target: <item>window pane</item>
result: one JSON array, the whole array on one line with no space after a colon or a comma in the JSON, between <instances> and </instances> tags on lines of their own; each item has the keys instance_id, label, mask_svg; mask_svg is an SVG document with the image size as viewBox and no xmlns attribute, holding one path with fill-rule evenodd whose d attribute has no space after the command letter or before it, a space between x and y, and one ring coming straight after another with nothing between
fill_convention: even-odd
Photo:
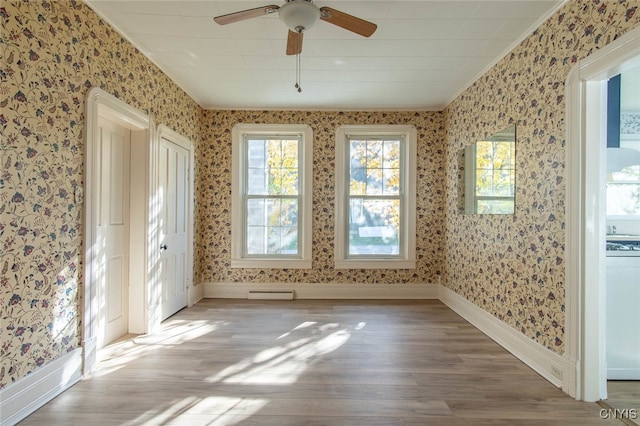
<instances>
[{"instance_id":1,"label":"window pane","mask_svg":"<svg viewBox=\"0 0 640 426\"><path fill-rule=\"evenodd\" d=\"M266 254L283 254L294 255L298 254L298 233L296 227L286 227L275 226L267 228L268 243L266 249Z\"/></svg>"},{"instance_id":2,"label":"window pane","mask_svg":"<svg viewBox=\"0 0 640 426\"><path fill-rule=\"evenodd\" d=\"M257 199L247 199L247 254L298 254L298 199L263 198Z\"/></svg>"},{"instance_id":3,"label":"window pane","mask_svg":"<svg viewBox=\"0 0 640 426\"><path fill-rule=\"evenodd\" d=\"M248 184L247 193L253 195L267 195L266 178L266 172L264 168L250 168L248 171Z\"/></svg>"},{"instance_id":4,"label":"window pane","mask_svg":"<svg viewBox=\"0 0 640 426\"><path fill-rule=\"evenodd\" d=\"M265 251L265 228L263 227L247 226L247 254L263 254Z\"/></svg>"},{"instance_id":5,"label":"window pane","mask_svg":"<svg viewBox=\"0 0 640 426\"><path fill-rule=\"evenodd\" d=\"M631 183L627 184L623 183L609 183L606 187L606 215L640 215L640 183Z\"/></svg>"},{"instance_id":6,"label":"window pane","mask_svg":"<svg viewBox=\"0 0 640 426\"><path fill-rule=\"evenodd\" d=\"M400 140L393 140L389 141L384 141L384 156L383 167L385 168L398 169L400 166Z\"/></svg>"},{"instance_id":7,"label":"window pane","mask_svg":"<svg viewBox=\"0 0 640 426\"><path fill-rule=\"evenodd\" d=\"M268 158L265 167L268 171L269 179L269 194L294 195L298 194L298 140L288 140L274 139L269 141L268 146Z\"/></svg>"},{"instance_id":8,"label":"window pane","mask_svg":"<svg viewBox=\"0 0 640 426\"><path fill-rule=\"evenodd\" d=\"M386 195L399 195L400 185L399 177L400 179L399 169L394 169L391 168L383 170L383 193Z\"/></svg>"},{"instance_id":9,"label":"window pane","mask_svg":"<svg viewBox=\"0 0 640 426\"><path fill-rule=\"evenodd\" d=\"M373 169L367 168L366 191L366 195L383 195L382 186L382 177L380 169Z\"/></svg>"},{"instance_id":10,"label":"window pane","mask_svg":"<svg viewBox=\"0 0 640 426\"><path fill-rule=\"evenodd\" d=\"M606 187L606 215L640 215L640 165L631 165L609 174L608 181Z\"/></svg>"},{"instance_id":11,"label":"window pane","mask_svg":"<svg viewBox=\"0 0 640 426\"><path fill-rule=\"evenodd\" d=\"M394 199L390 200L351 198L349 208L349 232L348 255L368 254L383 255L399 255L399 239L400 199Z\"/></svg>"},{"instance_id":12,"label":"window pane","mask_svg":"<svg viewBox=\"0 0 640 426\"><path fill-rule=\"evenodd\" d=\"M264 168L265 160L265 140L248 140L247 142L248 162L248 166L251 168Z\"/></svg>"},{"instance_id":13,"label":"window pane","mask_svg":"<svg viewBox=\"0 0 640 426\"><path fill-rule=\"evenodd\" d=\"M514 162L515 154L515 144L511 142L489 141L481 141L476 144L477 153L476 160L476 196L487 197L513 197L515 190L515 166ZM484 213L499 213L506 209L513 210L513 207L508 207L514 201L504 200L495 200L495 202L485 199L481 206L479 201L478 209L485 208Z\"/></svg>"},{"instance_id":14,"label":"window pane","mask_svg":"<svg viewBox=\"0 0 640 426\"><path fill-rule=\"evenodd\" d=\"M265 226L265 200L261 199L249 199L247 202L247 226Z\"/></svg>"},{"instance_id":15,"label":"window pane","mask_svg":"<svg viewBox=\"0 0 640 426\"><path fill-rule=\"evenodd\" d=\"M493 171L490 169L486 169L482 170L477 168L476 173L476 196L489 196L493 195Z\"/></svg>"},{"instance_id":16,"label":"window pane","mask_svg":"<svg viewBox=\"0 0 640 426\"><path fill-rule=\"evenodd\" d=\"M349 144L349 157L350 161L349 168L349 185L350 195L396 195L400 193L400 140L381 141L377 140L351 140Z\"/></svg>"},{"instance_id":17,"label":"window pane","mask_svg":"<svg viewBox=\"0 0 640 426\"><path fill-rule=\"evenodd\" d=\"M493 200L489 199L483 200L478 199L477 202L477 213L482 214L510 214L514 213L515 203L513 199L509 200L501 200L497 199Z\"/></svg>"}]
</instances>

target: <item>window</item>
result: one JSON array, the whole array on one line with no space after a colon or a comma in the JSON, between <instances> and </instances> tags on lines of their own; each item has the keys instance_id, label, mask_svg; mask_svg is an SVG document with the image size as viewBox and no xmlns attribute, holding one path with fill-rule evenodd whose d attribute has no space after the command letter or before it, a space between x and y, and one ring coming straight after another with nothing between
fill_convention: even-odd
<instances>
[{"instance_id":1,"label":"window","mask_svg":"<svg viewBox=\"0 0 640 426\"><path fill-rule=\"evenodd\" d=\"M231 267L254 268L311 268L311 247L312 129L305 125L265 125L239 124L233 127L232 166L233 170L232 185L232 252Z\"/></svg>"},{"instance_id":2,"label":"window","mask_svg":"<svg viewBox=\"0 0 640 426\"><path fill-rule=\"evenodd\" d=\"M640 165L630 165L609 173L606 186L606 213L608 217L619 218L637 218L640 214Z\"/></svg>"},{"instance_id":3,"label":"window","mask_svg":"<svg viewBox=\"0 0 640 426\"><path fill-rule=\"evenodd\" d=\"M475 212L481 214L513 214L515 209L515 143L511 141L478 141L475 146L476 151L475 156L476 161L475 170Z\"/></svg>"},{"instance_id":4,"label":"window","mask_svg":"<svg viewBox=\"0 0 640 426\"><path fill-rule=\"evenodd\" d=\"M336 212L335 267L346 269L415 269L416 150L416 129L411 126L340 126L336 136Z\"/></svg>"}]
</instances>

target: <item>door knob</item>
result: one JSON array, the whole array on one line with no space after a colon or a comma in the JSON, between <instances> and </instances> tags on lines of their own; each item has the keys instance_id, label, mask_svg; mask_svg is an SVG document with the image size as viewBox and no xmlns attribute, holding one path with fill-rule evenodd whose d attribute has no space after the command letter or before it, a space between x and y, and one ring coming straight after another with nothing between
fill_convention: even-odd
<instances>
[{"instance_id":1,"label":"door knob","mask_svg":"<svg viewBox=\"0 0 640 426\"><path fill-rule=\"evenodd\" d=\"M167 250L167 248L168 248L166 244L161 244L160 246L160 250Z\"/></svg>"}]
</instances>

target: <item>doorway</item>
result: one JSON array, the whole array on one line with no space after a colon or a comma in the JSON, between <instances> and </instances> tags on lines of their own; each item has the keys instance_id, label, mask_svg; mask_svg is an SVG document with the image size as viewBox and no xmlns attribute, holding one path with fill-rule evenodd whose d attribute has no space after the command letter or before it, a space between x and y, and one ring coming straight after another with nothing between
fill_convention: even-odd
<instances>
[{"instance_id":1,"label":"doorway","mask_svg":"<svg viewBox=\"0 0 640 426\"><path fill-rule=\"evenodd\" d=\"M192 280L193 264L193 182L194 151L192 142L160 124L157 134L149 117L99 88L92 88L87 95L86 105L85 220L84 304L83 315L83 373L88 374L95 368L97 361L97 350L105 344L123 334L138 334L151 333L158 329L162 320L181 308L192 304L194 299ZM104 219L114 212L114 218L109 220L119 229L112 235L103 228ZM116 254L109 253L112 245L119 246ZM114 138L113 142L103 143L107 135ZM106 330L109 322L114 322L113 330Z\"/></svg>"},{"instance_id":2,"label":"doorway","mask_svg":"<svg viewBox=\"0 0 640 426\"><path fill-rule=\"evenodd\" d=\"M606 83L610 78L640 65L640 28L631 31L579 63L567 79L567 114L568 168L567 249L568 257L566 298L567 306L567 349L565 354L571 375L571 366L575 367L575 376L566 382L565 391L579 399L587 401L597 401L607 399L606 337L606 264L605 260L606 232L605 192L604 179L606 167Z\"/></svg>"},{"instance_id":3,"label":"doorway","mask_svg":"<svg viewBox=\"0 0 640 426\"><path fill-rule=\"evenodd\" d=\"M157 132L158 146L158 187L157 194L159 209L158 229L160 244L160 264L161 288L160 303L161 320L168 318L189 304L189 292L192 288L192 251L193 231L192 227L193 195L192 177L194 161L193 154L194 150L191 141L181 136L164 125L160 125Z\"/></svg>"},{"instance_id":4,"label":"doorway","mask_svg":"<svg viewBox=\"0 0 640 426\"><path fill-rule=\"evenodd\" d=\"M131 210L130 195L134 182L130 179L131 149L131 130L103 116L99 116L98 126L100 136L97 149L99 170L96 183L98 210L97 225L96 229L99 248L97 261L100 265L97 287L99 304L98 319L97 350L125 335L129 332L129 311L130 265L140 261L138 252L130 248L131 217L135 216L137 212Z\"/></svg>"},{"instance_id":5,"label":"doorway","mask_svg":"<svg viewBox=\"0 0 640 426\"><path fill-rule=\"evenodd\" d=\"M148 209L149 189L153 187L152 159L153 145L151 120L144 114L98 88L93 88L88 92L86 102L85 213L85 238L83 333L82 344L83 348L84 374L91 372L96 365L98 348L127 333L139 334L149 332L151 327L149 319L148 286L153 275L149 274L151 264L148 254L148 245L151 240Z\"/></svg>"}]
</instances>

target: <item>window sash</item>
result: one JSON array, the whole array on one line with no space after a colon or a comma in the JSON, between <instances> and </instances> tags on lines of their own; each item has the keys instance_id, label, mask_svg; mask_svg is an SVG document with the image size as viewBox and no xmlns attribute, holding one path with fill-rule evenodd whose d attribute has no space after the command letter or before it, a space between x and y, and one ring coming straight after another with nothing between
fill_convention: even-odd
<instances>
[{"instance_id":1,"label":"window sash","mask_svg":"<svg viewBox=\"0 0 640 426\"><path fill-rule=\"evenodd\" d=\"M302 200L300 196L252 196L246 195L244 203L245 208L244 227L244 240L243 255L247 258L270 258L274 256L290 258L300 258L301 244L301 228L302 224L299 219ZM288 226L282 223L282 211L280 211L280 216L276 224L271 218L267 217L270 201L293 201L295 205L295 225ZM295 228L295 246L294 253L286 253L278 251L280 250L286 250L286 247L280 245L279 250L274 251L270 251L268 246L269 240L268 235L269 231L276 232ZM250 204L256 201L264 201L263 209L264 219L262 223L251 223L250 216L252 210ZM259 230L264 234L262 238L264 249L261 253L255 252L251 252L251 240L255 241L255 232ZM274 214L280 209L274 206ZM282 244L282 234L280 234L280 238Z\"/></svg>"},{"instance_id":2,"label":"window sash","mask_svg":"<svg viewBox=\"0 0 640 426\"><path fill-rule=\"evenodd\" d=\"M273 135L245 134L243 140L244 183L242 188L243 196L243 220L242 224L243 258L252 259L270 259L275 257L279 258L300 259L302 255L301 250L302 221L300 220L302 204L300 181L303 171L302 146L303 140L302 135ZM249 154L249 141L264 141L266 146L271 141L297 141L296 178L295 191L287 191L295 194L269 193L269 185L270 169L267 156L268 154L265 149L264 168L266 181L264 185L267 191L257 191L251 192L250 176L251 170L260 170L260 167L250 167L252 160ZM270 200L291 200L296 202L296 236L295 253L269 252L268 247L269 239L265 234L263 238L265 250L261 253L250 253L250 240L255 237L251 229L255 230L262 228L263 234L276 229L283 230L284 226L269 225L266 216L262 226L249 224L250 202L263 199L266 203Z\"/></svg>"},{"instance_id":3,"label":"window sash","mask_svg":"<svg viewBox=\"0 0 640 426\"><path fill-rule=\"evenodd\" d=\"M276 269L309 269L313 266L312 253L312 218L313 130L308 124L270 124L238 123L232 127L232 181L231 194L232 198L231 209L231 268ZM297 255L292 255L288 246L283 254L274 253L247 256L246 244L247 240L247 202L259 203L260 197L285 202L288 196L291 203L297 204L297 213L289 218L293 221L294 215L297 222ZM258 146L251 153L247 152L247 139L252 140L297 140L297 173L287 176L297 176L297 189L294 194L260 184L248 191L247 156L251 155L251 167L257 167L268 158ZM267 219L263 217L259 209L254 211L254 223L268 224ZM291 168L296 160L290 158L288 162L276 161L275 165L279 167ZM278 225L287 225L283 222L273 221ZM291 180L287 180L287 185L291 184ZM277 175L284 177L287 173ZM297 198L295 202L291 197ZM253 192L265 192L259 194Z\"/></svg>"},{"instance_id":4,"label":"window sash","mask_svg":"<svg viewBox=\"0 0 640 426\"><path fill-rule=\"evenodd\" d=\"M344 174L345 178L344 187L345 200L344 205L344 227L346 234L342 242L344 246L345 259L381 259L400 260L406 258L406 245L404 240L405 230L405 223L406 193L405 189L406 173L406 143L404 135L364 135L355 134L347 135L344 147L345 151ZM392 195L377 194L373 195L363 194L351 194L352 183L351 164L352 154L351 150L353 141L388 141L399 142L399 164L397 170L399 183L397 192ZM352 213L351 208L353 200L384 201L390 201L397 200L399 204L397 217L399 222L397 229L397 253L354 253L351 249L351 223ZM374 169L385 170L384 167ZM368 181L367 175L364 182ZM365 171L369 168L363 167Z\"/></svg>"}]
</instances>

